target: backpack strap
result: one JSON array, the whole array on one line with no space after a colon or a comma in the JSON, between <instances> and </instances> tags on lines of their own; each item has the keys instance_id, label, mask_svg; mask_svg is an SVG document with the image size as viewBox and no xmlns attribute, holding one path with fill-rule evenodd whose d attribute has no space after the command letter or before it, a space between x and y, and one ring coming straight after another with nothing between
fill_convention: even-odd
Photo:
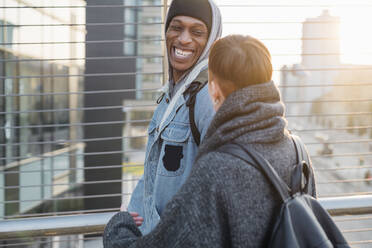
<instances>
[{"instance_id":1,"label":"backpack strap","mask_svg":"<svg viewBox=\"0 0 372 248\"><path fill-rule=\"evenodd\" d=\"M287 185L277 173L267 160L260 154L254 150L250 150L245 147L241 145L236 143L228 144L222 146L217 149L218 152L226 153L234 156L242 160L258 169L261 173L265 175L268 180L274 187L279 194L283 202L284 202L291 197L290 190Z\"/></svg>"},{"instance_id":2,"label":"backpack strap","mask_svg":"<svg viewBox=\"0 0 372 248\"><path fill-rule=\"evenodd\" d=\"M291 134L293 135L291 135L292 140L294 143L296 149L297 157L297 162L304 161L308 164L310 164L310 161L308 153L303 143L300 138L296 135Z\"/></svg>"},{"instance_id":3,"label":"backpack strap","mask_svg":"<svg viewBox=\"0 0 372 248\"><path fill-rule=\"evenodd\" d=\"M189 114L190 126L192 134L196 144L199 146L200 144L201 135L196 125L195 118L195 107L196 97L199 91L207 84L208 80L208 75L207 70L203 70L198 76L190 85L184 92L184 96L189 95L189 97L187 101L186 102L186 106L189 107Z\"/></svg>"},{"instance_id":4,"label":"backpack strap","mask_svg":"<svg viewBox=\"0 0 372 248\"><path fill-rule=\"evenodd\" d=\"M299 137L295 135L291 135L291 137L295 147L297 156L297 163L295 167L293 169L291 177L291 189L292 195L298 193L298 192L303 193L309 193L309 186L312 182L313 174L312 176L312 171L310 167L310 159L307 151L303 143Z\"/></svg>"}]
</instances>

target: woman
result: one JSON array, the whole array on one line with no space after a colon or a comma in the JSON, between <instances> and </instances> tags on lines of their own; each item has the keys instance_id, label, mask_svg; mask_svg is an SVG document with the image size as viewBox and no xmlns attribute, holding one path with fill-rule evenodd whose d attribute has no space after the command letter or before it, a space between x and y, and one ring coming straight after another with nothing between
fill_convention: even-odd
<instances>
[{"instance_id":1,"label":"woman","mask_svg":"<svg viewBox=\"0 0 372 248\"><path fill-rule=\"evenodd\" d=\"M290 135L286 128L287 122L284 117L284 106L280 99L279 90L271 79L272 75L271 57L266 47L258 40L249 36L233 35L219 40L212 47L209 58L209 92L217 111L204 139L189 178L165 209L161 221L150 234L142 237L129 215L123 212L114 216L107 226L104 235L104 247L261 247L265 245L273 223L276 211L281 204L278 194L258 169L233 156L216 150L224 144L237 143L258 152L266 158L284 181L289 184L292 167L296 162L296 151ZM311 184L311 192L315 197L315 185Z\"/></svg>"}]
</instances>

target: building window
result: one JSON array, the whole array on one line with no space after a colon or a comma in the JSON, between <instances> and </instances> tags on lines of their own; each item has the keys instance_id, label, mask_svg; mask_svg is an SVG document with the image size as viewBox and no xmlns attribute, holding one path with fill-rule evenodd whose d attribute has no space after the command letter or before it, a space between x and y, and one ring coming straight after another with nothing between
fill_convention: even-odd
<instances>
[{"instance_id":1,"label":"building window","mask_svg":"<svg viewBox=\"0 0 372 248\"><path fill-rule=\"evenodd\" d=\"M128 7L124 9L124 23L125 21L124 30L124 39L127 40L136 40L137 30L137 25L136 25L138 17L137 16L138 8ZM132 41L126 41L128 42L124 42L124 47L123 45L125 55L135 55L136 53L136 42ZM124 0L123 3L126 6L134 6L138 4L136 0Z\"/></svg>"},{"instance_id":2,"label":"building window","mask_svg":"<svg viewBox=\"0 0 372 248\"><path fill-rule=\"evenodd\" d=\"M13 40L13 36L14 26L9 22L2 20L0 20L0 43L9 43L3 47L10 48L11 48ZM0 45L0 46L4 46L2 45Z\"/></svg>"},{"instance_id":3,"label":"building window","mask_svg":"<svg viewBox=\"0 0 372 248\"><path fill-rule=\"evenodd\" d=\"M127 55L135 55L136 49L135 49L136 47L134 42L124 42L124 54Z\"/></svg>"}]
</instances>

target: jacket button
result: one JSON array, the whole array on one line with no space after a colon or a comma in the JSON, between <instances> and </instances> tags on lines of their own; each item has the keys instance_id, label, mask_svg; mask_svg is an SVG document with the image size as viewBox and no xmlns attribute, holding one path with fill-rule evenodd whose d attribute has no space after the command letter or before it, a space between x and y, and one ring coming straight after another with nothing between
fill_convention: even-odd
<instances>
[{"instance_id":1,"label":"jacket button","mask_svg":"<svg viewBox=\"0 0 372 248\"><path fill-rule=\"evenodd\" d=\"M167 97L166 99L166 103L169 103L169 99Z\"/></svg>"}]
</instances>

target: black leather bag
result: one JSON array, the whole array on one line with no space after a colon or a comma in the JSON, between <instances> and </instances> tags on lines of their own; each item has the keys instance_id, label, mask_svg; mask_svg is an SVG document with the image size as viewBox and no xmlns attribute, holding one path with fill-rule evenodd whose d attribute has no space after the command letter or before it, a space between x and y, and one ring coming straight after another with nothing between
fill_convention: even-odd
<instances>
[{"instance_id":1,"label":"black leather bag","mask_svg":"<svg viewBox=\"0 0 372 248\"><path fill-rule=\"evenodd\" d=\"M240 158L261 171L274 187L280 196L282 201L281 207L278 211L276 217L271 233L268 247L299 247L324 248L332 247L343 248L350 247L340 231L333 221L331 217L315 198L308 194L308 186L313 178L312 174L312 170L309 165L309 160L307 152L301 141L297 136L293 136L293 140L295 144L298 160L293 170L290 188L279 176L267 160L262 155L255 151L249 150L243 146L238 144L228 144L217 149L221 152L227 153Z\"/></svg>"}]
</instances>

